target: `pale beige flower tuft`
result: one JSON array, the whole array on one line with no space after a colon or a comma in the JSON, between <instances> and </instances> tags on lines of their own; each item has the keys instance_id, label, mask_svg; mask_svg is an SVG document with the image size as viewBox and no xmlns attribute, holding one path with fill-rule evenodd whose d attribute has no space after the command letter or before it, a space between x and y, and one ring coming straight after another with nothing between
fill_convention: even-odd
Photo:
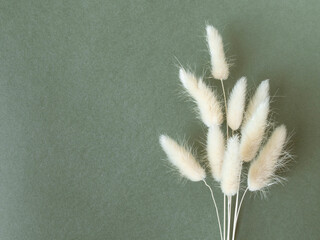
<instances>
[{"instance_id":1,"label":"pale beige flower tuft","mask_svg":"<svg viewBox=\"0 0 320 240\"><path fill-rule=\"evenodd\" d=\"M229 67L226 60L224 50L222 38L218 31L213 26L209 25L208 24L206 28L207 36L207 42L211 58L211 65L212 69L211 69L213 77L216 79L222 80L226 80L228 78L229 74Z\"/></svg>"},{"instance_id":2,"label":"pale beige flower tuft","mask_svg":"<svg viewBox=\"0 0 320 240\"><path fill-rule=\"evenodd\" d=\"M200 181L204 179L205 179L206 175L205 171L195 159L195 158L190 151L189 151L185 148L169 137L165 135L161 135L159 139L161 145L166 154L170 162L178 169L182 176L186 177L187 178L192 181Z\"/></svg>"}]
</instances>

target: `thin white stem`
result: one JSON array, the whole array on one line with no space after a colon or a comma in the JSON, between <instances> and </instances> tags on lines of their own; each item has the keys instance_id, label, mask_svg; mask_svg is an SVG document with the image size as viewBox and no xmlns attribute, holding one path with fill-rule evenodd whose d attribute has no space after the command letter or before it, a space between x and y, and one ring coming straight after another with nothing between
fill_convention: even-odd
<instances>
[{"instance_id":1,"label":"thin white stem","mask_svg":"<svg viewBox=\"0 0 320 240\"><path fill-rule=\"evenodd\" d=\"M224 232L223 239L226 240L226 196L224 193ZM225 91L224 84L222 79L220 79L221 85L223 92L224 99L225 111L226 116L227 114L227 104ZM227 140L229 137L228 130L227 115L226 117L226 130Z\"/></svg>"},{"instance_id":2,"label":"thin white stem","mask_svg":"<svg viewBox=\"0 0 320 240\"><path fill-rule=\"evenodd\" d=\"M224 99L225 111L226 116L227 114L227 103L225 91L223 80L221 78L220 82L221 80L221 85L222 87ZM229 136L228 135L228 124L226 119L226 126L227 140ZM226 118L227 120L227 115Z\"/></svg>"},{"instance_id":3,"label":"thin white stem","mask_svg":"<svg viewBox=\"0 0 320 240\"><path fill-rule=\"evenodd\" d=\"M235 215L235 218L233 230L233 240L235 239L235 235L236 229L238 218L242 204L243 201L246 194L248 190L248 186L242 196L239 206L239 207Z\"/></svg>"},{"instance_id":4,"label":"thin white stem","mask_svg":"<svg viewBox=\"0 0 320 240\"><path fill-rule=\"evenodd\" d=\"M211 195L216 211L217 218L219 227L220 234L221 240L223 240L221 225L220 220L219 213L216 202L214 196L212 189L207 183L204 179L203 179L204 184L209 188Z\"/></svg>"},{"instance_id":5,"label":"thin white stem","mask_svg":"<svg viewBox=\"0 0 320 240\"><path fill-rule=\"evenodd\" d=\"M239 206L237 213L237 220L238 218L241 207L243 201L246 194L248 190L248 186L242 196Z\"/></svg>"},{"instance_id":6,"label":"thin white stem","mask_svg":"<svg viewBox=\"0 0 320 240\"><path fill-rule=\"evenodd\" d=\"M231 223L231 219L232 203L232 197L230 196L228 196L228 219L227 234L227 240L230 240L230 233Z\"/></svg>"},{"instance_id":7,"label":"thin white stem","mask_svg":"<svg viewBox=\"0 0 320 240\"><path fill-rule=\"evenodd\" d=\"M230 231L231 225L230 227L231 223L231 218L232 210L231 206L232 202L232 197L230 196L228 196L228 227L227 236L227 240L230 240Z\"/></svg>"},{"instance_id":8,"label":"thin white stem","mask_svg":"<svg viewBox=\"0 0 320 240\"><path fill-rule=\"evenodd\" d=\"M223 225L224 229L224 233L223 238L225 240L226 235L225 237L226 233L226 196L224 193L224 227Z\"/></svg>"},{"instance_id":9,"label":"thin white stem","mask_svg":"<svg viewBox=\"0 0 320 240\"><path fill-rule=\"evenodd\" d=\"M238 210L239 195L240 185L236 195L236 199L235 208L234 215L233 230L232 240L234 240L235 239L236 227L237 218ZM241 172L242 168L240 171L239 178L239 183L241 179Z\"/></svg>"},{"instance_id":10,"label":"thin white stem","mask_svg":"<svg viewBox=\"0 0 320 240\"><path fill-rule=\"evenodd\" d=\"M238 204L239 194L239 189L236 195L236 200L234 214L233 230L232 236L232 240L236 239L235 238L236 223L237 219Z\"/></svg>"}]
</instances>

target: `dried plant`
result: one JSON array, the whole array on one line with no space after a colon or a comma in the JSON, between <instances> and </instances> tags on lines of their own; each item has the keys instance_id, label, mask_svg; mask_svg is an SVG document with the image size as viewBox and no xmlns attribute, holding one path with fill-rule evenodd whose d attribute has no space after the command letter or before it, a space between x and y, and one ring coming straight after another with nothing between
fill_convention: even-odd
<instances>
[{"instance_id":1,"label":"dried plant","mask_svg":"<svg viewBox=\"0 0 320 240\"><path fill-rule=\"evenodd\" d=\"M283 155L283 147L286 142L286 128L283 124L275 129L265 146L263 147L256 160L251 164L248 175L248 187L250 191L255 191L260 190L264 188L273 183L276 179L275 173L278 168L282 166L282 160L281 155Z\"/></svg>"},{"instance_id":2,"label":"dried plant","mask_svg":"<svg viewBox=\"0 0 320 240\"><path fill-rule=\"evenodd\" d=\"M223 227L221 226L220 217L212 188L207 182L205 170L196 159L190 148L180 145L165 134L160 136L160 143L170 162L175 166L182 176L192 181L202 181L209 188L216 211L221 240L234 240L236 235L236 228L241 206L247 192L263 191L268 187L278 182L281 178L277 176L278 169L282 167L289 155L284 151L287 140L286 126L282 125L276 128L263 147L261 146L267 135L269 104L269 80L263 80L249 102L245 112L247 81L245 77L240 78L235 85L230 94L228 102L223 83L229 76L229 68L225 56L222 39L218 31L212 26L206 26L207 42L211 59L211 73L214 79L220 80L223 96L226 119L226 135L220 130L224 119L220 100L212 89L202 79L197 77L189 71L181 68L179 74L180 80L184 88L197 105L200 119L208 128L206 147L208 164L207 165L213 179L220 184L224 199ZM247 186L242 194L241 200L239 200L242 169L243 164L251 161L248 173ZM232 211L232 198L235 198L234 210ZM229 137L229 127L232 131ZM230 216L233 211L235 216ZM233 218L233 224L230 223Z\"/></svg>"},{"instance_id":3,"label":"dried plant","mask_svg":"<svg viewBox=\"0 0 320 240\"><path fill-rule=\"evenodd\" d=\"M219 126L215 125L213 125L208 129L207 140L207 158L209 163L210 169L212 176L217 182L221 182L222 172L222 168L225 149L225 139L223 134Z\"/></svg>"},{"instance_id":4,"label":"dried plant","mask_svg":"<svg viewBox=\"0 0 320 240\"><path fill-rule=\"evenodd\" d=\"M238 80L233 89L230 95L228 103L227 120L228 126L234 131L235 131L239 128L241 124L243 119L243 115L245 107L246 89L246 79L247 78L243 77Z\"/></svg>"},{"instance_id":5,"label":"dried plant","mask_svg":"<svg viewBox=\"0 0 320 240\"><path fill-rule=\"evenodd\" d=\"M163 149L166 153L170 162L180 171L181 175L187 178L192 181L199 181L203 180L206 176L205 171L195 159L195 158L191 152L184 147L180 145L172 139L169 137L161 134L160 139L160 143Z\"/></svg>"},{"instance_id":6,"label":"dried plant","mask_svg":"<svg viewBox=\"0 0 320 240\"><path fill-rule=\"evenodd\" d=\"M223 121L223 116L220 105L213 91L204 83L202 79L197 80L195 76L189 72L188 72L181 68L179 74L181 83L182 83L185 89L195 101L198 107L201 119L205 125L209 127L213 125L220 125Z\"/></svg>"},{"instance_id":7,"label":"dried plant","mask_svg":"<svg viewBox=\"0 0 320 240\"><path fill-rule=\"evenodd\" d=\"M267 119L269 110L269 98L265 99L258 107L251 117L243 127L241 131L242 136L240 146L240 156L243 161L248 162L252 160L256 155L262 142L264 135L267 123Z\"/></svg>"},{"instance_id":8,"label":"dried plant","mask_svg":"<svg viewBox=\"0 0 320 240\"><path fill-rule=\"evenodd\" d=\"M221 188L223 193L228 196L232 196L236 194L238 192L240 184L240 179L241 167L242 163L239 156L239 139L237 135L234 135L228 139L228 141L224 159L222 169L222 173Z\"/></svg>"}]
</instances>

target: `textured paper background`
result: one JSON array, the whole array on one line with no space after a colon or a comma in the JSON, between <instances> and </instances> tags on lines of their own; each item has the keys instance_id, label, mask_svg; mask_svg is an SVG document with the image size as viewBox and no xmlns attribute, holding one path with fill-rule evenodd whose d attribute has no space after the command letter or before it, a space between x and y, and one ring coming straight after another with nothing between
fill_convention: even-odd
<instances>
[{"instance_id":1,"label":"textured paper background","mask_svg":"<svg viewBox=\"0 0 320 240\"><path fill-rule=\"evenodd\" d=\"M234 60L230 78L226 83L228 91L238 77L246 74L251 90L263 79L271 78L271 93L276 96L272 105L276 122L286 124L295 134L292 140L296 157L287 176L289 180L285 187L273 186L266 201L252 195L245 200L240 218L238 239L319 239L320 156L319 143L319 87L320 67L319 41L320 2L315 1L132 1L84 0L80 1L14 0L0 2L0 240L73 239L149 239L219 239L214 210L208 190L203 184L182 181L170 169L158 144L158 134L166 133L176 138L186 137L201 150L199 142L205 137L205 128L196 118L192 111L193 106L180 98L176 58L185 66L190 66L199 76L208 70L209 59L204 38L206 22L215 25L221 32L227 45L227 55ZM222 206L220 190L216 186L215 190L220 210ZM218 82L210 81L211 85L221 91Z\"/></svg>"}]
</instances>

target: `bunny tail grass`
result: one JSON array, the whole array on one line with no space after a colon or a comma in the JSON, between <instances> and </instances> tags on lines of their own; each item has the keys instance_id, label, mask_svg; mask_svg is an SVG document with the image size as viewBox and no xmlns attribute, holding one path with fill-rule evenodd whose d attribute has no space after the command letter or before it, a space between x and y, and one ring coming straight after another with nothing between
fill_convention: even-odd
<instances>
[{"instance_id":1,"label":"bunny tail grass","mask_svg":"<svg viewBox=\"0 0 320 240\"><path fill-rule=\"evenodd\" d=\"M247 81L245 77L243 77L238 80L231 93L229 99L228 103L227 116L227 122L230 128L235 131L239 128L242 122L245 105L246 89Z\"/></svg>"},{"instance_id":2,"label":"bunny tail grass","mask_svg":"<svg viewBox=\"0 0 320 240\"><path fill-rule=\"evenodd\" d=\"M207 38L207 42L211 58L212 74L215 79L224 80L228 79L229 73L229 68L226 60L224 51L222 38L219 33L213 26L207 24L206 28Z\"/></svg>"},{"instance_id":3,"label":"bunny tail grass","mask_svg":"<svg viewBox=\"0 0 320 240\"><path fill-rule=\"evenodd\" d=\"M259 154L256 160L252 162L252 163L249 169L248 176L248 187L250 191L256 191L261 190L269 185L274 179L275 173L279 164L279 159L283 152L283 148L285 144L286 140L286 128L283 124L274 130L271 136Z\"/></svg>"},{"instance_id":4,"label":"bunny tail grass","mask_svg":"<svg viewBox=\"0 0 320 240\"><path fill-rule=\"evenodd\" d=\"M226 152L225 152L223 164L222 169L222 173L221 188L224 194L228 196L232 196L236 194L239 188L240 184L240 178L242 163L239 156L239 139L237 135L234 135L228 139L227 148Z\"/></svg>"},{"instance_id":5,"label":"bunny tail grass","mask_svg":"<svg viewBox=\"0 0 320 240\"><path fill-rule=\"evenodd\" d=\"M204 83L202 79L197 80L195 76L189 72L182 68L181 67L179 74L180 80L184 87L194 100L197 104L199 110L200 116L205 125L209 127L213 125L220 125L223 120L223 116L220 104L215 95L213 91Z\"/></svg>"},{"instance_id":6,"label":"bunny tail grass","mask_svg":"<svg viewBox=\"0 0 320 240\"><path fill-rule=\"evenodd\" d=\"M267 99L262 102L257 109L250 119L242 129L241 133L242 135L240 146L240 156L242 161L248 162L252 160L256 155L263 139L267 123L267 119L269 110L269 96Z\"/></svg>"},{"instance_id":7,"label":"bunny tail grass","mask_svg":"<svg viewBox=\"0 0 320 240\"><path fill-rule=\"evenodd\" d=\"M257 109L259 105L269 97L269 80L265 80L261 82L252 98L249 103L245 114L243 126L246 122L250 120L252 116Z\"/></svg>"},{"instance_id":8,"label":"bunny tail grass","mask_svg":"<svg viewBox=\"0 0 320 240\"><path fill-rule=\"evenodd\" d=\"M161 135L159 139L161 145L163 149L167 155L170 162L178 169L182 176L186 177L187 178L192 181L199 181L203 180L206 176L205 171L195 159L191 152L179 145L179 144L169 137L165 135Z\"/></svg>"},{"instance_id":9,"label":"bunny tail grass","mask_svg":"<svg viewBox=\"0 0 320 240\"><path fill-rule=\"evenodd\" d=\"M225 147L225 143L224 136L219 126L215 125L214 125L209 128L207 138L207 151L209 164L213 178L218 182L222 181L221 180L221 174L224 155Z\"/></svg>"}]
</instances>

